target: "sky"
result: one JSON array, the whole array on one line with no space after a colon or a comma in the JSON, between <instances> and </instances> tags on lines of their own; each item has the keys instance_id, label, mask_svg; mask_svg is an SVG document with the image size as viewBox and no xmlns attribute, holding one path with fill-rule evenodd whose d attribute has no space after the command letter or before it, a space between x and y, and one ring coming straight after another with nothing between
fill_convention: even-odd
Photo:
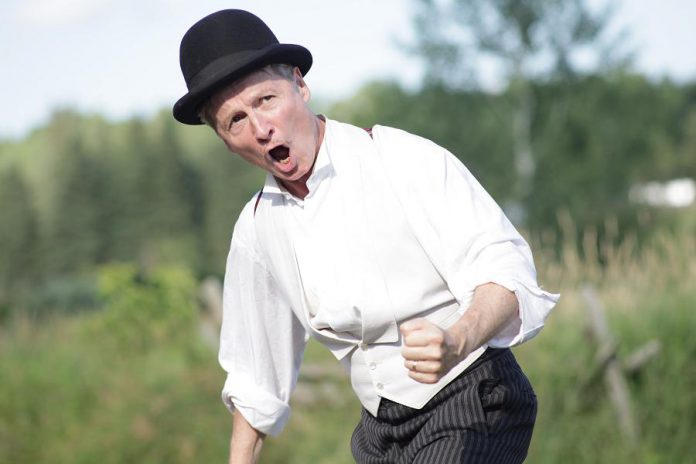
<instances>
[{"instance_id":1,"label":"sky","mask_svg":"<svg viewBox=\"0 0 696 464\"><path fill-rule=\"evenodd\" d=\"M330 100L348 97L366 82L374 79L393 78L407 86L416 86L423 73L422 63L404 51L404 45L414 39L411 24L413 0L275 0L3 0L0 4L0 100L4 106L0 114L0 138L18 138L45 122L56 108L69 107L118 119L139 115L146 116L164 107L168 108L187 91L178 64L178 49L181 37L194 22L213 11L225 8L247 9L261 17L273 30L281 42L302 44L312 52L315 64L306 79L315 96ZM626 27L630 32L631 42L637 53L636 69L654 78L667 76L679 81L696 80L696 55L693 51L696 40L696 2L689 0L622 0L616 12L616 27Z\"/></svg>"}]
</instances>

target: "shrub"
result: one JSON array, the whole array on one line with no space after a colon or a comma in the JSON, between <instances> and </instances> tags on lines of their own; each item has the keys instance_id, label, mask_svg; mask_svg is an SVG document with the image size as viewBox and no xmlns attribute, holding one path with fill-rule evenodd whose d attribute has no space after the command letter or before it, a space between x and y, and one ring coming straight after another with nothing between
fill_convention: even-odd
<instances>
[{"instance_id":1,"label":"shrub","mask_svg":"<svg viewBox=\"0 0 696 464\"><path fill-rule=\"evenodd\" d=\"M149 272L140 271L134 264L114 264L100 268L98 275L99 294L104 308L91 326L92 335L106 338L101 342L109 342L121 352L127 354L148 349L157 344L178 340L183 342L190 339L197 322L196 283L191 273L180 267L166 267L156 268Z\"/></svg>"}]
</instances>

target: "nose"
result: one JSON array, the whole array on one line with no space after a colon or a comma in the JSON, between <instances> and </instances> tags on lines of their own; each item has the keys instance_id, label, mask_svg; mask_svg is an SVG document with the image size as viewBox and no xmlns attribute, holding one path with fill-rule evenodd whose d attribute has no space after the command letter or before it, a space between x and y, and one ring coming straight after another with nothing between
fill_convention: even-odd
<instances>
[{"instance_id":1,"label":"nose","mask_svg":"<svg viewBox=\"0 0 696 464\"><path fill-rule=\"evenodd\" d=\"M270 142L274 133L274 129L271 123L267 119L262 116L258 115L254 115L252 119L252 129L254 136L260 144L264 144Z\"/></svg>"}]
</instances>

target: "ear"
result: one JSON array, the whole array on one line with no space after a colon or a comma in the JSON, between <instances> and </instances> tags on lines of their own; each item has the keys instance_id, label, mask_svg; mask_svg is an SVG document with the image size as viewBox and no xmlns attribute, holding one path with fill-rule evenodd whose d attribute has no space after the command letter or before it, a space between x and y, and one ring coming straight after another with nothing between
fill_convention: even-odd
<instances>
[{"instance_id":1,"label":"ear","mask_svg":"<svg viewBox=\"0 0 696 464\"><path fill-rule=\"evenodd\" d=\"M311 98L311 93L307 85L304 80L302 75L298 67L295 67L293 71L294 75L293 75L295 83L300 94L305 102L309 102Z\"/></svg>"}]
</instances>

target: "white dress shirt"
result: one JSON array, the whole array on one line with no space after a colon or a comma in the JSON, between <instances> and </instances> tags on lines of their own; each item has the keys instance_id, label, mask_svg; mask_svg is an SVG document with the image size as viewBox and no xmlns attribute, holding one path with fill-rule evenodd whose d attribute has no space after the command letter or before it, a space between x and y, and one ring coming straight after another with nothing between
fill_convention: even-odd
<instances>
[{"instance_id":1,"label":"white dress shirt","mask_svg":"<svg viewBox=\"0 0 696 464\"><path fill-rule=\"evenodd\" d=\"M363 406L375 416L382 396L418 409L484 352L486 345L473 352L435 384L423 384L410 379L403 362L398 324L415 317L424 317L447 329L468 309L475 287L493 281L517 294L520 317L491 339L486 346L509 347L537 335L558 297L538 288L531 250L489 195L455 156L432 142L396 129L375 125L371 138L365 130L327 119L324 138L307 185L309 193L303 201L286 192L269 174L255 212L256 196L244 208L235 227L228 258L224 289L224 310L219 361L228 374L221 397L230 410L236 408L256 430L274 435L280 432L289 417L289 399L296 382L306 341L311 335L327 346L349 372L353 387Z\"/></svg>"}]
</instances>

